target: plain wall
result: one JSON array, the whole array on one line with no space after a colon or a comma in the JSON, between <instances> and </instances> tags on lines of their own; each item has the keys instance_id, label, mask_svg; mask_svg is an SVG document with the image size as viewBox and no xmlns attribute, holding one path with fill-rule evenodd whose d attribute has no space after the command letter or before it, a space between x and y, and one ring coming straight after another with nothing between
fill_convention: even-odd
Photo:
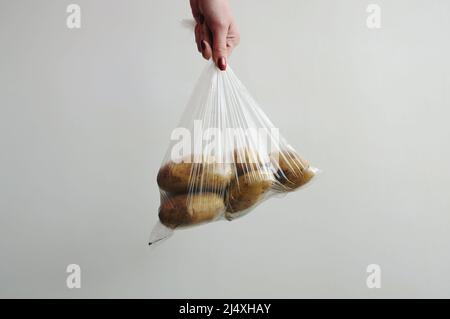
<instances>
[{"instance_id":1,"label":"plain wall","mask_svg":"<svg viewBox=\"0 0 450 319\"><path fill-rule=\"evenodd\" d=\"M445 0L339 0L231 1L243 37L229 64L294 148L324 172L312 187L263 203L251 214L232 223L219 222L179 232L155 249L146 244L156 218L160 199L155 177L169 142L171 131L177 124L198 77L206 64L196 51L192 33L178 22L191 16L188 1L124 0L76 0L82 11L82 29L73 30L66 28L66 8L72 1L0 0L0 297L135 297L139 298L342 297L450 297L450 160L449 141L450 135L449 58L450 2ZM82 289L66 288L67 264L80 264L82 272ZM382 270L382 289L369 289L366 285L368 264L379 264ZM381 29L368 29L366 7L373 2L381 5Z\"/></svg>"}]
</instances>

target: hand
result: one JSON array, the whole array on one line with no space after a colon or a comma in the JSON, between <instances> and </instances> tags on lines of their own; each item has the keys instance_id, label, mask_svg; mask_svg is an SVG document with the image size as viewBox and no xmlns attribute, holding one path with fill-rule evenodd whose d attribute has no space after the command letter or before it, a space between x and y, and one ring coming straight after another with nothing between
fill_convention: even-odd
<instances>
[{"instance_id":1,"label":"hand","mask_svg":"<svg viewBox=\"0 0 450 319\"><path fill-rule=\"evenodd\" d=\"M195 32L195 39L198 50L207 61L212 57L214 62L220 70L225 70L227 65L227 59L231 53L234 47L238 45L240 36L237 26L232 15L228 0L190 0L191 10L196 21Z\"/></svg>"}]
</instances>

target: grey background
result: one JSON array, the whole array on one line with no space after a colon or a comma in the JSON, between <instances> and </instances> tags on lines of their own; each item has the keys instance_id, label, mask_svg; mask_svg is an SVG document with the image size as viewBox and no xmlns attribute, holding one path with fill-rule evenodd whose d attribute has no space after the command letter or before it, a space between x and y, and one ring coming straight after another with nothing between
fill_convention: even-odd
<instances>
[{"instance_id":1,"label":"grey background","mask_svg":"<svg viewBox=\"0 0 450 319\"><path fill-rule=\"evenodd\" d=\"M232 223L220 222L176 233L171 239L153 250L147 246L148 235L157 218L159 195L155 177L169 141L171 130L176 126L196 80L205 64L195 49L192 33L180 27L179 20L190 17L188 1L115 0L73 1L82 7L82 29L69 31L66 26L66 7L71 1L0 1L0 297L197 297L202 298L277 297L450 297L450 195L449 109L450 1L394 0L374 1L349 0L231 1L243 37L231 60L232 68L293 146L325 173L308 189L262 203L251 215ZM382 29L372 31L366 27L366 6L373 1L382 7ZM66 266L72 262L82 266L82 288L70 290L66 288ZM373 263L382 267L382 289L366 288L366 266Z\"/></svg>"}]
</instances>

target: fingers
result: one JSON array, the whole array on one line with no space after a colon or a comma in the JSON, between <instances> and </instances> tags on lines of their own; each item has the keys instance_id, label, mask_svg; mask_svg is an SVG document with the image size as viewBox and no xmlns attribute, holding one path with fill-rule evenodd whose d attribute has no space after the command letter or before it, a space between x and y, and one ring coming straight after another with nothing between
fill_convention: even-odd
<instances>
[{"instance_id":1,"label":"fingers","mask_svg":"<svg viewBox=\"0 0 450 319\"><path fill-rule=\"evenodd\" d=\"M227 38L227 42L228 56L229 56L234 48L239 45L240 39L240 34L236 24L234 22L230 25Z\"/></svg>"},{"instance_id":2,"label":"fingers","mask_svg":"<svg viewBox=\"0 0 450 319\"><path fill-rule=\"evenodd\" d=\"M202 39L202 30L201 25L197 23L194 30L195 37L195 41L197 45L197 48L198 52L202 53L201 43Z\"/></svg>"},{"instance_id":3,"label":"fingers","mask_svg":"<svg viewBox=\"0 0 450 319\"><path fill-rule=\"evenodd\" d=\"M227 60L233 49L239 43L239 34L229 5L228 0L189 0L193 15L197 23L195 30L195 40L197 44L197 48L205 59L209 59L213 58L214 62L221 71L227 69Z\"/></svg>"},{"instance_id":4,"label":"fingers","mask_svg":"<svg viewBox=\"0 0 450 319\"><path fill-rule=\"evenodd\" d=\"M227 47L227 43L228 27L218 26L212 30L213 40L213 59L218 68L223 71L226 70L228 52Z\"/></svg>"},{"instance_id":5,"label":"fingers","mask_svg":"<svg viewBox=\"0 0 450 319\"><path fill-rule=\"evenodd\" d=\"M208 60L212 57L213 53L212 48L212 34L210 30L206 24L202 24L202 35L201 48L202 56L207 60Z\"/></svg>"},{"instance_id":6,"label":"fingers","mask_svg":"<svg viewBox=\"0 0 450 319\"><path fill-rule=\"evenodd\" d=\"M227 64L227 59L233 50L239 43L240 39L239 32L235 24L233 23L228 27L216 27L213 31L208 27L207 23L197 23L195 30L195 38L198 50L207 61L212 57L214 62L220 70L226 70Z\"/></svg>"},{"instance_id":7,"label":"fingers","mask_svg":"<svg viewBox=\"0 0 450 319\"><path fill-rule=\"evenodd\" d=\"M193 16L197 23L202 23L201 18L200 10L199 9L198 4L198 0L190 0L191 11L192 11Z\"/></svg>"}]
</instances>

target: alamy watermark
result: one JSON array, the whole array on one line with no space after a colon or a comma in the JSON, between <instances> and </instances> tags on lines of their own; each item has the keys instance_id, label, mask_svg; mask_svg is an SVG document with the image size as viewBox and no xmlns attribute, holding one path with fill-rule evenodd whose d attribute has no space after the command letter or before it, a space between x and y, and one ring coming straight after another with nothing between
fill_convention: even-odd
<instances>
[{"instance_id":1,"label":"alamy watermark","mask_svg":"<svg viewBox=\"0 0 450 319\"><path fill-rule=\"evenodd\" d=\"M79 265L75 264L69 264L66 269L66 272L70 274L66 277L66 284L67 288L72 289L77 288L81 288L81 268Z\"/></svg>"},{"instance_id":2,"label":"alamy watermark","mask_svg":"<svg viewBox=\"0 0 450 319\"><path fill-rule=\"evenodd\" d=\"M66 24L67 28L72 29L80 29L81 27L81 7L77 4L71 4L67 6L66 11L69 14L66 19Z\"/></svg>"},{"instance_id":3,"label":"alamy watermark","mask_svg":"<svg viewBox=\"0 0 450 319\"><path fill-rule=\"evenodd\" d=\"M381 7L377 4L369 4L366 9L366 12L369 14L367 18L366 23L367 28L372 29L380 29L381 27Z\"/></svg>"},{"instance_id":4,"label":"alamy watermark","mask_svg":"<svg viewBox=\"0 0 450 319\"><path fill-rule=\"evenodd\" d=\"M369 289L377 288L381 288L381 267L377 264L371 264L367 266L366 270L369 274L366 280L366 284Z\"/></svg>"},{"instance_id":5,"label":"alamy watermark","mask_svg":"<svg viewBox=\"0 0 450 319\"><path fill-rule=\"evenodd\" d=\"M263 154L269 154L280 149L280 136L278 128L271 128L263 127L259 128L253 127L245 128L224 128L212 127L204 128L202 120L194 120L193 131L183 127L175 128L171 135L171 140L175 142L172 147L170 156L172 161L177 163L182 162L191 162L198 163L203 161L207 158L214 159L215 162L222 163L232 163L236 161L233 155L233 150L237 150L250 149L257 152L258 155ZM242 160L250 163L258 161L258 157L251 157Z\"/></svg>"}]
</instances>

